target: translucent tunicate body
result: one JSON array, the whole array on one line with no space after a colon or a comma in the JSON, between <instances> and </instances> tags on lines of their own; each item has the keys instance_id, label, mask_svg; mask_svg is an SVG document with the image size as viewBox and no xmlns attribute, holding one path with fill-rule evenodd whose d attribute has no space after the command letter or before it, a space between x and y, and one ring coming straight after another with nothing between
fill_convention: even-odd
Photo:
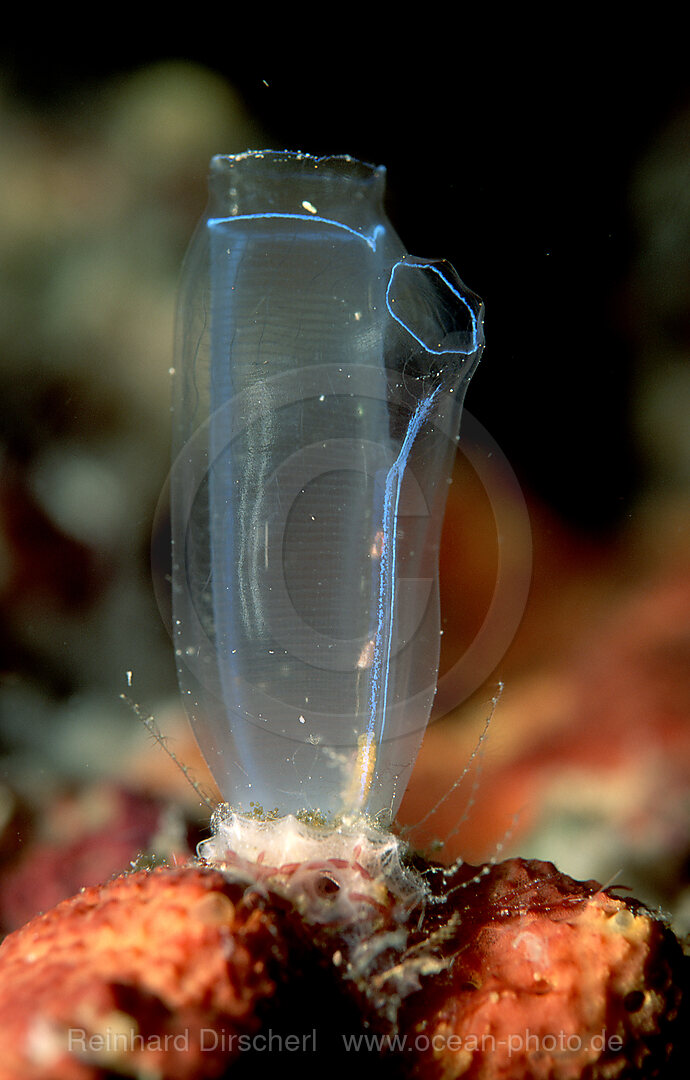
<instances>
[{"instance_id":1,"label":"translucent tunicate body","mask_svg":"<svg viewBox=\"0 0 690 1080\"><path fill-rule=\"evenodd\" d=\"M174 411L175 457L172 475L173 587L174 636L180 684L194 731L225 799L240 812L306 813L326 819L363 814L387 824L403 794L433 703L439 658L438 549L449 469L455 452L463 395L482 348L482 307L448 264L408 256L382 210L385 171L345 157L320 159L297 153L265 151L212 159L209 204L186 257L179 303Z\"/></svg>"}]
</instances>

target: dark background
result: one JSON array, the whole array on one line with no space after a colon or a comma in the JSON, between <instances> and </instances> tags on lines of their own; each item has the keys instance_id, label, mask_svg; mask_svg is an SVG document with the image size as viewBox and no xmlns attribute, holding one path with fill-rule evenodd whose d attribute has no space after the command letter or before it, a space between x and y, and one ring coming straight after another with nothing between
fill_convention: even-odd
<instances>
[{"instance_id":1,"label":"dark background","mask_svg":"<svg viewBox=\"0 0 690 1080\"><path fill-rule=\"evenodd\" d=\"M277 62L232 25L208 23L180 48L132 29L117 48L109 29L37 40L7 36L0 48L0 103L4 108L0 163L11 177L14 148L23 149L22 180L2 204L23 223L0 253L5 326L0 364L1 538L10 557L0 564L0 705L8 746L45 744L51 756L56 701L71 718L105 704L107 728L130 669L142 702L176 696L171 644L156 609L151 584L151 525L169 464L169 385L175 280L205 196L209 155L260 146L352 155L388 167L388 213L406 248L416 256L447 258L486 304L486 351L466 397L466 407L497 441L526 495L535 531L534 598L541 592L557 607L571 561L579 569L633 524L644 497L675 492L687 503L690 462L687 416L690 412L690 78L685 60L672 60L667 29L662 53L646 40L637 56L610 34L531 36L529 27L497 44L488 11L470 27L439 26L420 44L413 25L396 49L391 35L356 40L344 54L311 41L287 44ZM108 473L123 497L106 505L114 526L86 543L36 492L44 463L77 446ZM471 563L483 541L459 533L450 562L468 564L451 582L457 609L481 577L476 603L454 645L460 650L480 622L494 581L493 546L483 569ZM207 109L218 114L195 143L189 115L200 125ZM186 82L178 134L174 84ZM84 760L80 722L74 719L75 759ZM68 227L52 221L51 184L56 182L55 215L67 215ZM553 634L545 632L539 644L553 652ZM168 128L156 139L158 108ZM619 577L636 570L620 560Z\"/></svg>"},{"instance_id":2,"label":"dark background","mask_svg":"<svg viewBox=\"0 0 690 1080\"><path fill-rule=\"evenodd\" d=\"M86 125L91 87L162 58L193 59L224 75L239 93L275 148L299 148L315 154L345 153L388 166L389 214L412 254L449 257L467 284L486 301L487 351L468 398L468 407L494 435L524 483L574 526L595 533L618 525L644 478L631 426L630 406L639 354L637 337L645 303L635 296L634 271L641 250L630 183L656 137L690 102L687 65L650 63L605 40L599 50L565 52L534 41L526 53L523 40L494 49L490 32L470 61L463 38L452 61L423 56L413 69L396 57L361 52L344 61L297 49L292 64L242 55L210 27L205 45L185 53L131 45L116 55L87 49L78 52L5 50L6 85L27 100L56 110L76 104Z\"/></svg>"}]
</instances>

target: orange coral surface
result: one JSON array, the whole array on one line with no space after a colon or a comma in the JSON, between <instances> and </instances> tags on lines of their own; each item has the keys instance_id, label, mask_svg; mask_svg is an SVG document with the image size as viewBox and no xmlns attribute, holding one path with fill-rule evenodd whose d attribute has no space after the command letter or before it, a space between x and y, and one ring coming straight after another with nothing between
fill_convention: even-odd
<instances>
[{"instance_id":1,"label":"orange coral surface","mask_svg":"<svg viewBox=\"0 0 690 1080\"><path fill-rule=\"evenodd\" d=\"M268 918L253 897L230 885L217 871L189 868L134 873L99 888L88 888L9 936L0 949L0 1079L5 1080L91 1080L109 1070L116 1074L165 1076L177 1080L218 1075L228 1062L230 1037L257 1030L257 1005L273 993L275 986L266 968L279 950ZM207 1029L223 1035L214 1049Z\"/></svg>"},{"instance_id":2,"label":"orange coral surface","mask_svg":"<svg viewBox=\"0 0 690 1080\"><path fill-rule=\"evenodd\" d=\"M317 1043L331 1042L327 1060L346 1065L356 1044L359 1074L432 1078L508 1078L614 1080L624 1077L661 1076L681 1031L681 950L672 934L639 905L601 892L596 882L574 882L547 863L517 859L484 868L463 866L450 872L426 865L428 893L422 919L414 912L399 941L384 933L373 951L366 978L355 978L337 924L315 938L296 909L257 886L233 884L214 869L193 866L138 872L83 891L10 935L0 948L0 1080L102 1080L115 1076L154 1076L160 1080L198 1080L235 1073L235 1066L261 1064L266 1032L292 1015L314 1026L303 1075L318 1064ZM354 1041L345 1029L347 1012L353 1009L359 1018ZM397 1023L380 995L396 1000ZM289 1040L289 1020L280 1039Z\"/></svg>"}]
</instances>

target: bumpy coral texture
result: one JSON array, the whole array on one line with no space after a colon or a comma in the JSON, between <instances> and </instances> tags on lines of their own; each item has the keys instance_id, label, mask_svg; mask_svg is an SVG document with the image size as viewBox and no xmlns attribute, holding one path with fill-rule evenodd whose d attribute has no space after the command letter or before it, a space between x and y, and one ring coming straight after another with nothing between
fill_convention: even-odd
<instances>
[{"instance_id":1,"label":"bumpy coral texture","mask_svg":"<svg viewBox=\"0 0 690 1080\"><path fill-rule=\"evenodd\" d=\"M280 952L268 919L252 895L228 884L217 871L189 867L136 873L78 894L8 937L0 948L0 1080L93 1080L107 1069L117 1074L159 1076L176 1080L219 1075L232 1056L230 1036L256 1031L258 1005L275 991L268 969ZM215 1052L201 1030L210 1028L226 1036Z\"/></svg>"},{"instance_id":2,"label":"bumpy coral texture","mask_svg":"<svg viewBox=\"0 0 690 1080\"><path fill-rule=\"evenodd\" d=\"M575 882L548 863L513 859L498 865L468 892L461 887L469 871L465 866L443 884L446 889L462 888L436 911L435 920L446 918L448 903L460 920L444 948L453 966L404 1005L400 1025L417 1051L414 1074L427 1080L487 1080L496 1076L519 1080L613 1080L620 1077L665 1076L674 1026L679 1014L682 957L674 937L641 906L600 891L596 882Z\"/></svg>"},{"instance_id":3,"label":"bumpy coral texture","mask_svg":"<svg viewBox=\"0 0 690 1080\"><path fill-rule=\"evenodd\" d=\"M244 1054L241 1041L278 1028L313 1027L321 1054L279 1054L278 1066L298 1067L302 1076L350 1073L379 1080L411 1075L422 1080L617 1080L668 1076L671 1045L683 1035L681 1008L682 954L674 935L637 903L602 892L597 882L575 882L548 863L511 859L492 867L462 866L449 871L417 861L416 868L428 885L424 902L392 933L383 932L359 977L353 959L365 943L350 941L352 926L312 926L290 898L267 891L265 881L233 883L215 869L192 866L136 873L82 892L9 936L0 948L0 1080L103 1080L117 1076L180 1080L261 1075L269 1055ZM360 1042L360 1054L345 1049L347 1024Z\"/></svg>"}]
</instances>

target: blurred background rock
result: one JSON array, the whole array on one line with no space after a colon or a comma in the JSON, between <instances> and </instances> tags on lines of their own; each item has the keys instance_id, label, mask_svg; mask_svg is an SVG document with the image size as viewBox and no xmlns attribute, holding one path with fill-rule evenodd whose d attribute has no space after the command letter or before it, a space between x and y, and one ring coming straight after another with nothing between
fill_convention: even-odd
<instances>
[{"instance_id":1,"label":"blurred background rock","mask_svg":"<svg viewBox=\"0 0 690 1080\"><path fill-rule=\"evenodd\" d=\"M499 677L508 682L485 761L486 772L524 754L559 785L548 733L575 731L573 693L594 671L583 644L594 639L607 654L606 621L659 578L687 582L690 457L690 81L672 64L662 79L631 64L516 55L508 62L490 51L426 78L402 77L394 57L357 70L318 60L291 69L253 60L229 61L219 42L186 57L155 51L66 60L60 50L26 58L6 47L0 77L0 773L4 786L5 850L16 860L45 808L68 788L114 778L165 798L174 785L160 752L118 697L125 690L154 713L186 759L193 755L179 717L171 646L152 591L151 533L169 464L169 381L175 289L182 257L205 200L206 166L211 154L267 146L350 154L388 166L388 212L410 252L446 256L487 304L487 350L466 402L504 451L526 493L534 532L534 579L526 616L512 649L470 703L431 730L455 756L431 743L406 813L413 823L431 806L431 792L461 770ZM690 842L679 821L690 807L688 788L677 782L670 791L680 810L646 859L663 863L668 880L633 870L634 824L592 845L592 806L611 818L605 777L590 790L570 772L559 789L585 801L586 828L574 828L572 809L561 831L552 802L545 821L529 812L531 853L587 877L630 870L627 880L677 911L686 903ZM460 460L444 540L444 665L470 643L490 599L497 558L492 512L480 485ZM689 726L690 611L682 604L674 609L674 663L664 674L679 725ZM509 824L513 795L504 777L505 811L487 810L477 833L489 850ZM653 795L626 765L626 775L651 815ZM165 579L165 551L154 544L154 574ZM444 827L449 831L468 798L466 788ZM611 724L588 705L596 735ZM671 753L690 772L682 738ZM527 855L526 824L514 844Z\"/></svg>"},{"instance_id":2,"label":"blurred background rock","mask_svg":"<svg viewBox=\"0 0 690 1080\"><path fill-rule=\"evenodd\" d=\"M98 769L117 755L123 728L136 728L117 698L132 670L135 690L153 703L173 687L170 643L157 613L151 586L151 533L153 516L169 464L169 376L175 291L181 258L203 204L204 164L219 145L241 150L259 134L239 96L221 76L187 62L162 62L74 87L53 86L54 97L24 98L13 78L6 78L0 103L0 297L0 416L2 453L0 590L3 679L0 703L6 752L11 755L14 777L23 751L44 756L47 768Z\"/></svg>"}]
</instances>

